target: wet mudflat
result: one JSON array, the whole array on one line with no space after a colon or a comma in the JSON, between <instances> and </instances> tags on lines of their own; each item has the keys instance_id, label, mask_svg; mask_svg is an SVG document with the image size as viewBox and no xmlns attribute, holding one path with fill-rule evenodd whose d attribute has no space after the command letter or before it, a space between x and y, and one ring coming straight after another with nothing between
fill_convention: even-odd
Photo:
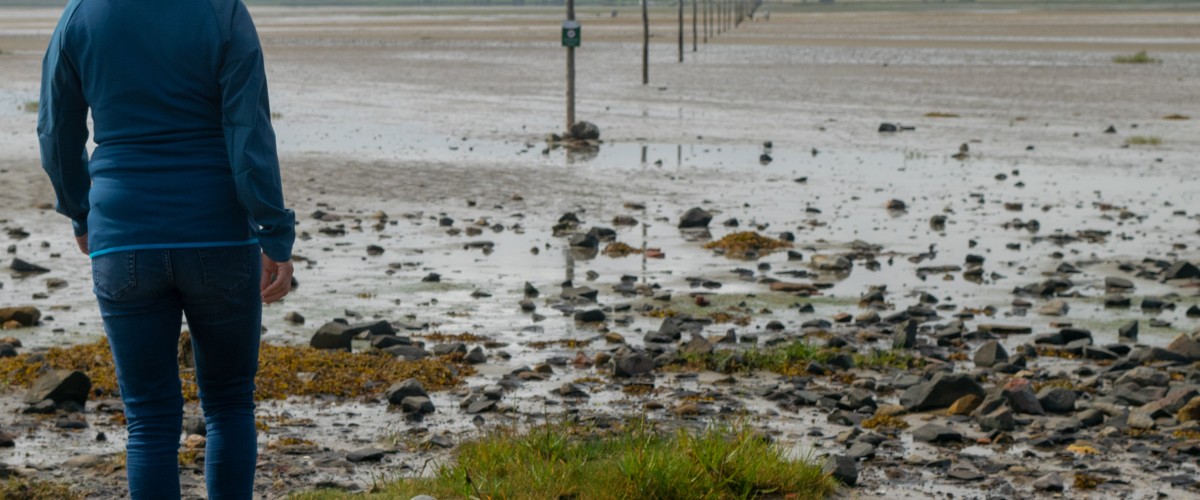
<instances>
[{"instance_id":1,"label":"wet mudflat","mask_svg":"<svg viewBox=\"0 0 1200 500\"><path fill-rule=\"evenodd\" d=\"M564 418L601 423L639 416L690 427L725 418L745 418L797 451L857 473L851 496L892 498L942 492L1022 498L1061 487L1073 495L1149 497L1195 493L1197 424L1184 411L1196 394L1197 264L1196 75L1200 73L1200 13L1192 11L1086 12L776 13L713 39L678 65L670 43L655 42L650 86L641 86L634 13L584 12L588 36L580 53L580 117L600 125L603 144L575 152L545 143L546 133L561 132L561 56L552 10L430 12L400 9L264 9L255 12L267 53L287 194L299 217L298 290L264 314L265 342L306 346L329 321L373 326L349 341L354 351L373 351L387 326L435 355L479 349L483 361L458 389L427 393L435 410L418 421L381 391L364 398L301 397L261 403L262 491L269 497L326 483L364 489L374 479L426 472L459 442L495 426ZM88 262L76 252L37 166L33 127L39 61L55 12L15 10L0 23L0 143L5 190L0 206L10 255L49 270L0 277L0 306L34 306L42 313L37 325L9 330L22 352L95 341L103 333L90 291ZM2 462L33 477L77 477L80 466L98 492L120 489L112 455L123 449L122 426L94 400L85 406L83 430L60 429L55 418L25 416L22 387L5 396L2 429L17 437ZM791 243L778 251L724 256L704 245L741 231ZM797 342L820 352L748 372L727 359ZM1147 49L1160 64L1116 65L1112 57ZM703 228L680 229L681 218L695 206L712 217ZM380 462L346 460L368 446L386 451ZM654 27L663 40L674 36L668 16ZM637 251L622 257L604 251L614 242Z\"/></svg>"}]
</instances>

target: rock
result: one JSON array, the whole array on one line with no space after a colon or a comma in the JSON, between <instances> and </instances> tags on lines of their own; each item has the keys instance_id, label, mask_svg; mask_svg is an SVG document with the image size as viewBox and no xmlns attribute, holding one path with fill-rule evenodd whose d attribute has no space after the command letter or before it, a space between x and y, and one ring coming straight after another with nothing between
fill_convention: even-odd
<instances>
[{"instance_id":1,"label":"rock","mask_svg":"<svg viewBox=\"0 0 1200 500\"><path fill-rule=\"evenodd\" d=\"M1104 304L1106 308L1126 308L1131 307L1132 301L1130 297L1122 295L1109 295L1104 298Z\"/></svg>"},{"instance_id":2,"label":"rock","mask_svg":"<svg viewBox=\"0 0 1200 500\"><path fill-rule=\"evenodd\" d=\"M980 427L985 432L991 432L995 431L1010 432L1016 428L1015 420L1013 416L1012 410L1006 407L999 407L993 411L977 417L976 420Z\"/></svg>"},{"instance_id":3,"label":"rock","mask_svg":"<svg viewBox=\"0 0 1200 500\"><path fill-rule=\"evenodd\" d=\"M947 473L948 478L964 481L976 481L981 480L988 476L984 473L967 463L960 462L953 465Z\"/></svg>"},{"instance_id":4,"label":"rock","mask_svg":"<svg viewBox=\"0 0 1200 500\"><path fill-rule=\"evenodd\" d=\"M937 444L953 442L961 442L963 438L962 434L955 430L949 427L935 424L927 424L913 431L912 436L914 441L927 442Z\"/></svg>"},{"instance_id":5,"label":"rock","mask_svg":"<svg viewBox=\"0 0 1200 500\"><path fill-rule=\"evenodd\" d=\"M681 352L688 355L706 355L712 353L714 349L712 342L711 342L703 336L698 334L693 334L691 340L681 348Z\"/></svg>"},{"instance_id":6,"label":"rock","mask_svg":"<svg viewBox=\"0 0 1200 500\"><path fill-rule=\"evenodd\" d=\"M33 326L37 324L41 317L41 312L35 307L27 306L22 307L0 308L0 324L4 324L13 321L24 327Z\"/></svg>"},{"instance_id":7,"label":"rock","mask_svg":"<svg viewBox=\"0 0 1200 500\"><path fill-rule=\"evenodd\" d=\"M850 270L853 264L850 260L843 256L837 255L816 254L810 258L810 265L818 270L839 271L846 271Z\"/></svg>"},{"instance_id":8,"label":"rock","mask_svg":"<svg viewBox=\"0 0 1200 500\"><path fill-rule=\"evenodd\" d=\"M33 385L24 398L24 403L32 405L47 400L53 400L57 405L66 402L73 402L81 406L85 405L92 386L90 378L84 372L67 370L55 370L40 377Z\"/></svg>"},{"instance_id":9,"label":"rock","mask_svg":"<svg viewBox=\"0 0 1200 500\"><path fill-rule=\"evenodd\" d=\"M1200 421L1200 396L1194 397L1189 401L1176 413L1176 418L1180 424L1194 421Z\"/></svg>"},{"instance_id":10,"label":"rock","mask_svg":"<svg viewBox=\"0 0 1200 500\"><path fill-rule=\"evenodd\" d=\"M584 387L578 384L568 382L560 386L554 393L565 398L588 398L589 395Z\"/></svg>"},{"instance_id":11,"label":"rock","mask_svg":"<svg viewBox=\"0 0 1200 500\"><path fill-rule=\"evenodd\" d=\"M378 256L384 254L385 250L382 246L376 245L367 245L366 251L369 256Z\"/></svg>"},{"instance_id":12,"label":"rock","mask_svg":"<svg viewBox=\"0 0 1200 500\"><path fill-rule=\"evenodd\" d=\"M419 380L411 378L394 384L386 390L385 395L390 404L400 404L405 398L415 396L428 397L428 393L423 388Z\"/></svg>"},{"instance_id":13,"label":"rock","mask_svg":"<svg viewBox=\"0 0 1200 500\"><path fill-rule=\"evenodd\" d=\"M1163 348L1155 347L1150 347L1137 350L1129 354L1129 359L1140 364L1145 364L1157 362L1168 362L1180 364L1186 364L1190 362L1189 358Z\"/></svg>"},{"instance_id":14,"label":"rock","mask_svg":"<svg viewBox=\"0 0 1200 500\"><path fill-rule=\"evenodd\" d=\"M1054 316L1065 316L1069 311L1069 306L1065 300L1055 299L1045 304L1039 308L1039 314Z\"/></svg>"},{"instance_id":15,"label":"rock","mask_svg":"<svg viewBox=\"0 0 1200 500\"><path fill-rule=\"evenodd\" d=\"M328 322L317 330L310 340L310 346L316 349L322 349L350 351L352 340L354 335L348 333L350 328L348 324L340 322Z\"/></svg>"},{"instance_id":16,"label":"rock","mask_svg":"<svg viewBox=\"0 0 1200 500\"><path fill-rule=\"evenodd\" d=\"M900 403L910 411L918 411L948 407L960 398L969 394L973 394L981 397L985 395L985 391L973 378L965 374L953 374L945 372L939 372L929 381L911 386L900 396Z\"/></svg>"},{"instance_id":17,"label":"rock","mask_svg":"<svg viewBox=\"0 0 1200 500\"><path fill-rule=\"evenodd\" d=\"M428 357L432 354L422 348L412 345L400 344L381 349L385 352L408 361L417 361Z\"/></svg>"},{"instance_id":18,"label":"rock","mask_svg":"<svg viewBox=\"0 0 1200 500\"><path fill-rule=\"evenodd\" d=\"M843 484L850 486L856 485L858 477L858 469L856 461L850 457L833 455L826 458L822 468L823 473L832 477Z\"/></svg>"},{"instance_id":19,"label":"rock","mask_svg":"<svg viewBox=\"0 0 1200 500\"><path fill-rule=\"evenodd\" d=\"M569 132L569 136L576 140L599 140L600 136L600 129L593 123L585 121L578 121L572 125Z\"/></svg>"},{"instance_id":20,"label":"rock","mask_svg":"<svg viewBox=\"0 0 1200 500\"><path fill-rule=\"evenodd\" d=\"M1124 340L1132 341L1136 342L1138 338L1139 328L1139 322L1135 320L1127 323L1119 327L1118 331L1119 339Z\"/></svg>"},{"instance_id":21,"label":"rock","mask_svg":"<svg viewBox=\"0 0 1200 500\"><path fill-rule=\"evenodd\" d=\"M372 447L368 447L352 451L346 456L346 460L352 463L369 462L378 462L382 460L385 454L385 451Z\"/></svg>"},{"instance_id":22,"label":"rock","mask_svg":"<svg viewBox=\"0 0 1200 500\"><path fill-rule=\"evenodd\" d=\"M1042 407L1037 397L1032 391L1032 385L1029 380L1021 378L1016 378L1009 381L1004 387L1009 405L1017 412L1034 415L1044 415L1045 411Z\"/></svg>"},{"instance_id":23,"label":"rock","mask_svg":"<svg viewBox=\"0 0 1200 500\"><path fill-rule=\"evenodd\" d=\"M1169 351L1175 353L1187 358L1192 361L1200 361L1200 343L1185 334L1179 334L1166 349Z\"/></svg>"},{"instance_id":24,"label":"rock","mask_svg":"<svg viewBox=\"0 0 1200 500\"><path fill-rule=\"evenodd\" d=\"M894 124L885 122L881 123L878 129L878 132L883 133L891 133L898 132L898 127Z\"/></svg>"},{"instance_id":25,"label":"rock","mask_svg":"<svg viewBox=\"0 0 1200 500\"><path fill-rule=\"evenodd\" d=\"M896 327L892 335L892 345L893 349L911 349L916 347L918 324L916 320L909 320Z\"/></svg>"},{"instance_id":26,"label":"rock","mask_svg":"<svg viewBox=\"0 0 1200 500\"><path fill-rule=\"evenodd\" d=\"M23 260L19 258L14 258L10 265L10 269L17 273L26 274L40 274L50 272L50 270L46 268Z\"/></svg>"},{"instance_id":27,"label":"rock","mask_svg":"<svg viewBox=\"0 0 1200 500\"><path fill-rule=\"evenodd\" d=\"M1038 491L1053 492L1060 492L1064 491L1064 482L1057 474L1051 473L1037 479L1033 484L1034 489Z\"/></svg>"},{"instance_id":28,"label":"rock","mask_svg":"<svg viewBox=\"0 0 1200 500\"><path fill-rule=\"evenodd\" d=\"M999 363L1008 362L1008 355L1006 351L998 341L993 340L984 344L974 355L974 363L979 367L986 368L990 368Z\"/></svg>"},{"instance_id":29,"label":"rock","mask_svg":"<svg viewBox=\"0 0 1200 500\"><path fill-rule=\"evenodd\" d=\"M1129 290L1135 288L1135 287L1132 281L1124 278L1116 277L1105 277L1105 284L1106 288L1124 290Z\"/></svg>"},{"instance_id":30,"label":"rock","mask_svg":"<svg viewBox=\"0 0 1200 500\"><path fill-rule=\"evenodd\" d=\"M10 448L15 447L15 438L10 434L4 431L0 431L0 448Z\"/></svg>"},{"instance_id":31,"label":"rock","mask_svg":"<svg viewBox=\"0 0 1200 500\"><path fill-rule=\"evenodd\" d=\"M906 203L900 200L896 199L892 199L885 203L885 208L889 210L899 211L903 211L907 209Z\"/></svg>"},{"instance_id":32,"label":"rock","mask_svg":"<svg viewBox=\"0 0 1200 500\"><path fill-rule=\"evenodd\" d=\"M1075 411L1076 393L1072 390L1060 387L1046 387L1037 393L1037 399L1043 410L1050 413L1069 413Z\"/></svg>"},{"instance_id":33,"label":"rock","mask_svg":"<svg viewBox=\"0 0 1200 500\"><path fill-rule=\"evenodd\" d=\"M476 414L488 412L494 410L497 405L497 401L489 399L484 399L475 401L469 404L465 410L467 414L475 415Z\"/></svg>"},{"instance_id":34,"label":"rock","mask_svg":"<svg viewBox=\"0 0 1200 500\"><path fill-rule=\"evenodd\" d=\"M481 364L487 361L486 355L482 348L483 347L476 346L468 352L463 360L470 364Z\"/></svg>"},{"instance_id":35,"label":"rock","mask_svg":"<svg viewBox=\"0 0 1200 500\"><path fill-rule=\"evenodd\" d=\"M577 311L574 315L574 320L578 322L588 323L601 322L605 321L606 317L605 313L598 309L589 309L591 310Z\"/></svg>"},{"instance_id":36,"label":"rock","mask_svg":"<svg viewBox=\"0 0 1200 500\"><path fill-rule=\"evenodd\" d=\"M407 413L426 414L433 413L435 410L434 406L429 398L425 396L414 395L403 398L400 403L401 408L403 412Z\"/></svg>"},{"instance_id":37,"label":"rock","mask_svg":"<svg viewBox=\"0 0 1200 500\"><path fill-rule=\"evenodd\" d=\"M697 207L689 210L679 219L678 228L707 228L713 217L711 213Z\"/></svg>"},{"instance_id":38,"label":"rock","mask_svg":"<svg viewBox=\"0 0 1200 500\"><path fill-rule=\"evenodd\" d=\"M303 325L305 322L305 317L297 312L293 311L288 313L284 316L284 320L289 323L295 325Z\"/></svg>"},{"instance_id":39,"label":"rock","mask_svg":"<svg viewBox=\"0 0 1200 500\"><path fill-rule=\"evenodd\" d=\"M1166 270L1163 275L1163 279L1168 280L1194 278L1200 278L1200 268L1186 261L1180 261L1175 263Z\"/></svg>"},{"instance_id":40,"label":"rock","mask_svg":"<svg viewBox=\"0 0 1200 500\"><path fill-rule=\"evenodd\" d=\"M207 428L205 418L202 416L188 416L183 419L183 432L188 435L192 435L207 436Z\"/></svg>"},{"instance_id":41,"label":"rock","mask_svg":"<svg viewBox=\"0 0 1200 500\"><path fill-rule=\"evenodd\" d=\"M846 455L849 458L856 460L869 459L875 457L876 446L866 442L858 442L853 445L847 450Z\"/></svg>"},{"instance_id":42,"label":"rock","mask_svg":"<svg viewBox=\"0 0 1200 500\"><path fill-rule=\"evenodd\" d=\"M614 375L621 377L631 377L651 372L655 367L655 363L653 358L643 353L637 352L632 354L621 356L615 358L615 364Z\"/></svg>"},{"instance_id":43,"label":"rock","mask_svg":"<svg viewBox=\"0 0 1200 500\"><path fill-rule=\"evenodd\" d=\"M971 414L975 409L979 407L983 400L980 396L973 394L969 394L960 398L953 403L946 413L951 416L966 416Z\"/></svg>"},{"instance_id":44,"label":"rock","mask_svg":"<svg viewBox=\"0 0 1200 500\"><path fill-rule=\"evenodd\" d=\"M439 273L431 272L424 277L423 277L421 281L427 283L437 283L441 282L441 276Z\"/></svg>"},{"instance_id":45,"label":"rock","mask_svg":"<svg viewBox=\"0 0 1200 500\"><path fill-rule=\"evenodd\" d=\"M591 233L575 233L569 239L569 245L574 248L579 248L596 249L599 245L599 239Z\"/></svg>"},{"instance_id":46,"label":"rock","mask_svg":"<svg viewBox=\"0 0 1200 500\"><path fill-rule=\"evenodd\" d=\"M1114 385L1119 386L1128 383L1133 383L1143 387L1149 386L1162 387L1167 386L1170 381L1170 376L1166 373L1147 366L1139 366L1128 371L1115 381Z\"/></svg>"}]
</instances>

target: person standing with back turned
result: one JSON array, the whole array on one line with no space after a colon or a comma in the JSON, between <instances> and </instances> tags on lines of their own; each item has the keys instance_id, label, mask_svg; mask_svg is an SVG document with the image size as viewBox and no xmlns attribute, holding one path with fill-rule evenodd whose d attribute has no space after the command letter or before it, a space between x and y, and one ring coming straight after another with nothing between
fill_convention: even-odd
<instances>
[{"instance_id":1,"label":"person standing with back turned","mask_svg":"<svg viewBox=\"0 0 1200 500\"><path fill-rule=\"evenodd\" d=\"M183 403L177 360L178 340L184 315L191 333L199 392L207 430L205 477L210 498L252 498L257 451L254 418L254 379L258 365L262 304L279 300L290 291L295 217L284 205L261 48L255 26L241 0L70 0L52 37L44 62L38 128L43 167L53 183L59 212L71 218L80 250L91 255L95 291L113 355L128 426L127 473L133 499L179 499L178 453ZM90 159L87 150L89 107L94 121L96 149Z\"/></svg>"}]
</instances>

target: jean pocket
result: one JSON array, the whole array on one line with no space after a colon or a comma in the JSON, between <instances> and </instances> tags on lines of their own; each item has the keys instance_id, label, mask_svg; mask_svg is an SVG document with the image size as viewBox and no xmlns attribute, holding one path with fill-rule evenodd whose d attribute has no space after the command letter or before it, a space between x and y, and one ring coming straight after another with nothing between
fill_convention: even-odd
<instances>
[{"instance_id":1,"label":"jean pocket","mask_svg":"<svg viewBox=\"0 0 1200 500\"><path fill-rule=\"evenodd\" d=\"M246 285L251 279L253 264L255 245L243 246L203 248L196 249L199 258L204 284L222 291L235 291Z\"/></svg>"},{"instance_id":2,"label":"jean pocket","mask_svg":"<svg viewBox=\"0 0 1200 500\"><path fill-rule=\"evenodd\" d=\"M94 292L100 298L111 300L118 300L133 290L137 286L136 273L136 252L132 251L110 253L92 258L92 265Z\"/></svg>"}]
</instances>

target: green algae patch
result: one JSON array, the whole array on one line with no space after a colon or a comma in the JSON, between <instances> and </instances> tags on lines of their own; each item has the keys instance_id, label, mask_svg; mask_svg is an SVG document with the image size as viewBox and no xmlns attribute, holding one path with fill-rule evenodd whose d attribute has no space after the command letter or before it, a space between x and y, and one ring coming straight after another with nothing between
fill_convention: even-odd
<instances>
[{"instance_id":1,"label":"green algae patch","mask_svg":"<svg viewBox=\"0 0 1200 500\"><path fill-rule=\"evenodd\" d=\"M730 233L718 240L705 244L704 248L716 251L730 258L752 260L780 249L792 247L791 243L784 241L764 236L752 231Z\"/></svg>"},{"instance_id":2,"label":"green algae patch","mask_svg":"<svg viewBox=\"0 0 1200 500\"><path fill-rule=\"evenodd\" d=\"M661 430L646 422L635 422L606 430L567 424L544 425L522 432L515 429L500 430L474 441L463 443L456 451L455 460L436 469L432 477L416 477L376 486L360 499L408 498L422 493L439 498L497 498L652 499L668 498L707 499L777 498L818 499L830 497L836 490L836 482L811 460L790 460L784 450L746 425L716 425L699 432ZM312 500L344 498L346 492L326 490L293 495L294 500Z\"/></svg>"},{"instance_id":3,"label":"green algae patch","mask_svg":"<svg viewBox=\"0 0 1200 500\"><path fill-rule=\"evenodd\" d=\"M282 346L264 343L260 347L260 366L256 380L256 400L277 400L295 396L327 395L348 398L368 397L380 394L392 383L409 378L418 379L427 390L441 390L456 386L475 370L461 361L461 355L406 362L381 351L350 352L314 349L306 346ZM13 388L27 388L42 374L50 370L63 369L82 371L91 379L93 394L98 397L119 397L112 357L106 338L93 343L51 348L45 352L26 354L0 359L0 383ZM184 396L187 401L198 401L194 370L184 368L180 372Z\"/></svg>"},{"instance_id":4,"label":"green algae patch","mask_svg":"<svg viewBox=\"0 0 1200 500\"><path fill-rule=\"evenodd\" d=\"M23 478L12 477L0 483L0 498L11 500L81 500L86 498L84 494L74 490L68 484L35 480Z\"/></svg>"}]
</instances>

